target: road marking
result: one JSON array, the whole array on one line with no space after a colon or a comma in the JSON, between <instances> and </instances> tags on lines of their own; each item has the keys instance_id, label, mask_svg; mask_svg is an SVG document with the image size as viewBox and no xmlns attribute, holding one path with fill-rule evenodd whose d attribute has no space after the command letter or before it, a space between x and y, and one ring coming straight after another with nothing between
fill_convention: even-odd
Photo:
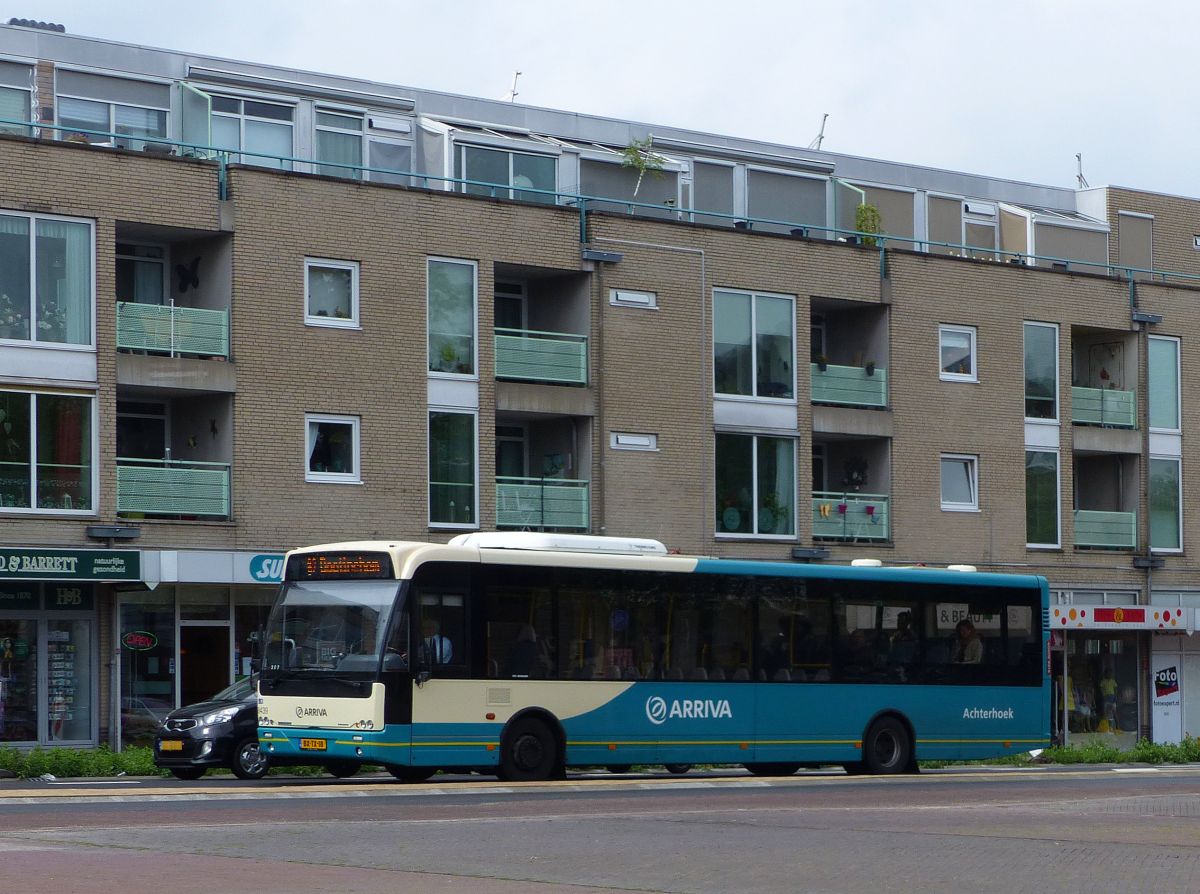
<instances>
[{"instance_id":1,"label":"road marking","mask_svg":"<svg viewBox=\"0 0 1200 894\"><path fill-rule=\"evenodd\" d=\"M61 786L93 786L116 785L141 785L142 783L138 780L123 780L109 780L91 781L87 780L71 781L61 781L47 782L46 785Z\"/></svg>"}]
</instances>

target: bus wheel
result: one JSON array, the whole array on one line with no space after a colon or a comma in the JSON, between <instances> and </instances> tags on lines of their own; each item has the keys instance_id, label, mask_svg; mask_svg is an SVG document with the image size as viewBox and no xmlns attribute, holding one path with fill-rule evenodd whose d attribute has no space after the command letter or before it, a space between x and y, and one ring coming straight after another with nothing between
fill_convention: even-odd
<instances>
[{"instance_id":1,"label":"bus wheel","mask_svg":"<svg viewBox=\"0 0 1200 894\"><path fill-rule=\"evenodd\" d=\"M359 763L351 761L335 761L326 765L325 770L337 778L346 778L351 777L358 773L361 767Z\"/></svg>"},{"instance_id":2,"label":"bus wheel","mask_svg":"<svg viewBox=\"0 0 1200 894\"><path fill-rule=\"evenodd\" d=\"M863 740L863 762L867 771L873 774L896 774L904 772L909 768L912 752L912 744L907 730L900 720L892 716L886 716L874 721Z\"/></svg>"},{"instance_id":3,"label":"bus wheel","mask_svg":"<svg viewBox=\"0 0 1200 894\"><path fill-rule=\"evenodd\" d=\"M414 783L424 782L430 778L437 772L437 768L433 767L415 766L404 766L390 765L386 768L392 776L400 781Z\"/></svg>"},{"instance_id":4,"label":"bus wheel","mask_svg":"<svg viewBox=\"0 0 1200 894\"><path fill-rule=\"evenodd\" d=\"M617 765L606 765L606 769L611 773L618 774L625 774L631 772L632 764L619 764Z\"/></svg>"},{"instance_id":5,"label":"bus wheel","mask_svg":"<svg viewBox=\"0 0 1200 894\"><path fill-rule=\"evenodd\" d=\"M512 723L501 741L500 770L501 778L511 781L539 781L554 777L558 762L557 745L554 735L543 721L533 718L521 718Z\"/></svg>"},{"instance_id":6,"label":"bus wheel","mask_svg":"<svg viewBox=\"0 0 1200 894\"><path fill-rule=\"evenodd\" d=\"M670 763L663 766L668 772L674 775L683 775L689 772L692 767L692 764L682 764Z\"/></svg>"},{"instance_id":7,"label":"bus wheel","mask_svg":"<svg viewBox=\"0 0 1200 894\"><path fill-rule=\"evenodd\" d=\"M752 775L765 777L776 776L792 776L800 767L800 763L771 762L762 763L745 764L743 765Z\"/></svg>"}]
</instances>

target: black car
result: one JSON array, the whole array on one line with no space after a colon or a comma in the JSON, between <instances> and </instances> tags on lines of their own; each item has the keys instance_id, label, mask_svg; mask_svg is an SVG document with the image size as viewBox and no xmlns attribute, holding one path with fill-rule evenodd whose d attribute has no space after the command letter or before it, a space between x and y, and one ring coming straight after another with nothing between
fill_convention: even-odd
<instances>
[{"instance_id":1,"label":"black car","mask_svg":"<svg viewBox=\"0 0 1200 894\"><path fill-rule=\"evenodd\" d=\"M154 747L154 761L157 767L168 769L178 779L193 780L202 777L208 767L228 767L241 779L260 779L268 770L266 755L260 751L257 733L257 673L228 687L206 701L177 709L168 714L157 731Z\"/></svg>"}]
</instances>

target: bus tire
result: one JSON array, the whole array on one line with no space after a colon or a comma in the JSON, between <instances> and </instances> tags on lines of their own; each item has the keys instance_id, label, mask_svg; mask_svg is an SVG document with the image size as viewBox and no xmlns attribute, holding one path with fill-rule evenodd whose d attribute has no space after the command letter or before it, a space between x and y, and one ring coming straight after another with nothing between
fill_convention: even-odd
<instances>
[{"instance_id":1,"label":"bus tire","mask_svg":"<svg viewBox=\"0 0 1200 894\"><path fill-rule=\"evenodd\" d=\"M395 778L403 782L416 783L424 782L433 776L438 770L434 767L389 765L386 770Z\"/></svg>"},{"instance_id":2,"label":"bus tire","mask_svg":"<svg viewBox=\"0 0 1200 894\"><path fill-rule=\"evenodd\" d=\"M544 781L555 777L558 773L559 758L556 737L546 723L535 717L521 717L510 724L501 740L500 777L508 781Z\"/></svg>"},{"instance_id":3,"label":"bus tire","mask_svg":"<svg viewBox=\"0 0 1200 894\"><path fill-rule=\"evenodd\" d=\"M629 773L632 768L632 764L618 764L616 765L607 765L606 768L610 773L619 774L624 774Z\"/></svg>"},{"instance_id":4,"label":"bus tire","mask_svg":"<svg viewBox=\"0 0 1200 894\"><path fill-rule=\"evenodd\" d=\"M913 752L912 742L908 730L903 722L895 716L884 716L873 722L863 740L863 763L868 773L879 775L888 775L906 772L909 768Z\"/></svg>"},{"instance_id":5,"label":"bus tire","mask_svg":"<svg viewBox=\"0 0 1200 894\"><path fill-rule=\"evenodd\" d=\"M752 775L765 777L790 776L797 772L801 765L797 763L783 762L748 763L743 765Z\"/></svg>"},{"instance_id":6,"label":"bus tire","mask_svg":"<svg viewBox=\"0 0 1200 894\"><path fill-rule=\"evenodd\" d=\"M686 764L670 763L668 764L663 764L666 771L674 775L683 775L689 772L692 768L692 764Z\"/></svg>"},{"instance_id":7,"label":"bus tire","mask_svg":"<svg viewBox=\"0 0 1200 894\"><path fill-rule=\"evenodd\" d=\"M361 764L353 761L335 761L327 764L325 768L332 776L339 778L348 778L357 774L361 768Z\"/></svg>"}]
</instances>

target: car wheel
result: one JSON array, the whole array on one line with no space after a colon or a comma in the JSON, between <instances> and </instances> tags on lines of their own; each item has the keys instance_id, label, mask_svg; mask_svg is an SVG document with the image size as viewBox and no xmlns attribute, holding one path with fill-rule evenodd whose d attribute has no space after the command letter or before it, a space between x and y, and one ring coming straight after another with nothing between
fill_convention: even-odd
<instances>
[{"instance_id":1,"label":"car wheel","mask_svg":"<svg viewBox=\"0 0 1200 894\"><path fill-rule=\"evenodd\" d=\"M676 775L683 775L689 772L692 767L692 764L682 764L673 763L663 765L669 773Z\"/></svg>"},{"instance_id":2,"label":"car wheel","mask_svg":"<svg viewBox=\"0 0 1200 894\"><path fill-rule=\"evenodd\" d=\"M327 764L325 768L330 774L338 778L348 778L353 776L358 773L361 768L361 764L351 761L335 761Z\"/></svg>"},{"instance_id":3,"label":"car wheel","mask_svg":"<svg viewBox=\"0 0 1200 894\"><path fill-rule=\"evenodd\" d=\"M389 765L387 768L390 774L400 781L414 783L424 782L430 778L437 772L437 768L432 767L414 766L405 766Z\"/></svg>"},{"instance_id":4,"label":"car wheel","mask_svg":"<svg viewBox=\"0 0 1200 894\"><path fill-rule=\"evenodd\" d=\"M231 769L238 778L248 780L257 780L265 776L269 768L266 754L261 750L257 735L246 737L239 742L235 748Z\"/></svg>"},{"instance_id":5,"label":"car wheel","mask_svg":"<svg viewBox=\"0 0 1200 894\"><path fill-rule=\"evenodd\" d=\"M204 767L180 767L170 769L171 774L176 778L182 780L191 781L199 779L205 774L206 770Z\"/></svg>"},{"instance_id":6,"label":"car wheel","mask_svg":"<svg viewBox=\"0 0 1200 894\"><path fill-rule=\"evenodd\" d=\"M511 723L501 742L500 771L501 778L511 781L540 781L550 779L555 775L559 763L557 742L554 735L544 721L534 718L522 718Z\"/></svg>"},{"instance_id":7,"label":"car wheel","mask_svg":"<svg viewBox=\"0 0 1200 894\"><path fill-rule=\"evenodd\" d=\"M863 740L863 762L867 771L873 774L898 774L908 769L912 754L912 743L906 728L900 720L893 716L885 716L877 720L872 724Z\"/></svg>"},{"instance_id":8,"label":"car wheel","mask_svg":"<svg viewBox=\"0 0 1200 894\"><path fill-rule=\"evenodd\" d=\"M756 776L772 777L777 776L791 776L800 768L800 764L796 763L774 762L767 762L761 763L744 764L745 768L752 774Z\"/></svg>"}]
</instances>

